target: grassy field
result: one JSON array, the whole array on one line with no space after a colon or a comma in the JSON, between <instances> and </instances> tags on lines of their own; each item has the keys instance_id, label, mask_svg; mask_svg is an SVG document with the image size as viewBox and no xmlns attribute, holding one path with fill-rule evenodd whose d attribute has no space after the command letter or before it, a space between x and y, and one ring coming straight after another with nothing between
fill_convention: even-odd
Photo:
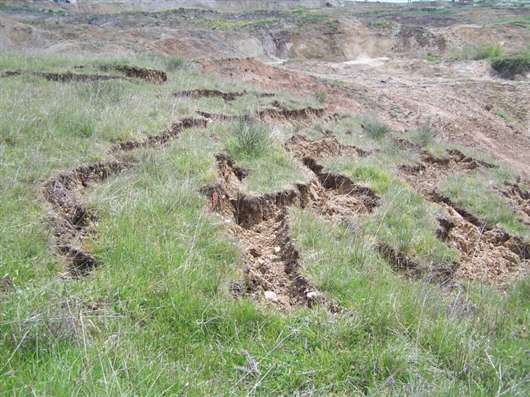
<instances>
[{"instance_id":1,"label":"grassy field","mask_svg":"<svg viewBox=\"0 0 530 397\"><path fill-rule=\"evenodd\" d=\"M192 396L215 395L338 395L528 396L530 279L517 281L506 290L471 282L449 291L420 279L408 279L394 270L375 248L380 240L420 260L424 266L457 260L457 253L435 236L435 208L396 177L394 168L411 157L390 142L390 131L373 121L373 134L359 127L366 118L354 115L331 126L341 142L379 150L373 157L356 161L346 158L326 166L370 187L381 196L382 206L353 225L329 223L307 209L290 208L291 231L302 256L305 275L342 310L334 314L319 306L286 312L244 297L235 300L230 291L231 282L243 278L242 247L227 234L222 218L211 212L200 188L217 180L215 154L224 151L250 172L244 187L254 193L277 191L306 178L298 164L283 147L283 141L294 132L288 126L272 127L265 124L211 123L206 129L188 129L162 149L137 149L126 155L136 166L89 189L83 200L97 215L96 231L83 244L104 264L82 279L63 279L64 260L53 254L46 204L41 191L44 181L61 171L112 157L109 150L114 143L158 134L172 122L201 110L214 113L243 114L267 105L268 99L253 94L257 89L201 74L195 67L179 61L147 57L129 61L134 64L167 69L169 79L165 85L119 80L76 83L51 82L36 76L0 77L0 276L8 276L14 286L0 290L0 395L93 395ZM0 54L0 71L19 69L39 71L67 70L80 63L90 65L117 60L45 58ZM231 104L219 98L176 98L174 92L193 88L212 88L251 93ZM459 181L447 180L447 190L480 215L490 216L490 207L467 199L470 193L459 191ZM317 136L320 126L303 131L309 136ZM508 222L501 212L491 222ZM505 223L507 228L520 228L526 225Z\"/></svg>"}]
</instances>

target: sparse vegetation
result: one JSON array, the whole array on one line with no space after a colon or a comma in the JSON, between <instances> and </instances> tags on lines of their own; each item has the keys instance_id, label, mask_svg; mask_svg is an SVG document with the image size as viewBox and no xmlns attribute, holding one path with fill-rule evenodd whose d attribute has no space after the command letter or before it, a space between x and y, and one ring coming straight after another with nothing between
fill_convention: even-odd
<instances>
[{"instance_id":1,"label":"sparse vegetation","mask_svg":"<svg viewBox=\"0 0 530 397\"><path fill-rule=\"evenodd\" d=\"M507 78L513 78L518 75L525 75L530 72L530 48L525 51L500 57L493 59L491 65L494 71L502 77Z\"/></svg>"},{"instance_id":2,"label":"sparse vegetation","mask_svg":"<svg viewBox=\"0 0 530 397\"><path fill-rule=\"evenodd\" d=\"M361 121L361 125L363 129L369 137L375 140L380 140L386 136L390 131L389 127L383 122L374 116L368 115L363 117Z\"/></svg>"},{"instance_id":3,"label":"sparse vegetation","mask_svg":"<svg viewBox=\"0 0 530 397\"><path fill-rule=\"evenodd\" d=\"M460 51L453 55L453 58L460 60L476 60L495 59L503 55L504 51L501 46L492 44L493 45L465 45Z\"/></svg>"}]
</instances>

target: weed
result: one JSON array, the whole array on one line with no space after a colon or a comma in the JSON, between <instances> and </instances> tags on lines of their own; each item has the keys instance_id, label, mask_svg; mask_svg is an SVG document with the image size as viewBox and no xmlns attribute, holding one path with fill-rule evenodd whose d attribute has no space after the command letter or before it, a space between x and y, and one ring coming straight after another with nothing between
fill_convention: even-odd
<instances>
[{"instance_id":1,"label":"weed","mask_svg":"<svg viewBox=\"0 0 530 397\"><path fill-rule=\"evenodd\" d=\"M494 59L502 56L504 52L503 48L498 45L466 45L460 50L455 53L450 57L456 60L475 60Z\"/></svg>"},{"instance_id":2,"label":"weed","mask_svg":"<svg viewBox=\"0 0 530 397\"><path fill-rule=\"evenodd\" d=\"M390 132L390 128L384 123L375 117L373 116L364 116L362 119L362 123L361 125L363 129L367 134L371 138L375 140L380 140L384 137Z\"/></svg>"},{"instance_id":3,"label":"weed","mask_svg":"<svg viewBox=\"0 0 530 397\"><path fill-rule=\"evenodd\" d=\"M185 62L182 58L174 57L168 57L164 59L165 67L168 72L173 72L181 68L185 63Z\"/></svg>"},{"instance_id":4,"label":"weed","mask_svg":"<svg viewBox=\"0 0 530 397\"><path fill-rule=\"evenodd\" d=\"M433 63L437 63L441 62L441 58L442 59L440 55L431 53L432 52L428 52L425 57L427 61Z\"/></svg>"}]
</instances>

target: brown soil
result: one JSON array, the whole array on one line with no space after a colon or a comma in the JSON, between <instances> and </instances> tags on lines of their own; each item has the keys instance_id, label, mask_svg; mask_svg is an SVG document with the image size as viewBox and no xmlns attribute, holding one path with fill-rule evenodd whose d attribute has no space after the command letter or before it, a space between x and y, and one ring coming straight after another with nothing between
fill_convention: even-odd
<instances>
[{"instance_id":1,"label":"brown soil","mask_svg":"<svg viewBox=\"0 0 530 397\"><path fill-rule=\"evenodd\" d=\"M90 270L100 265L100 261L84 248L83 243L87 236L93 232L97 219L96 214L84 205L81 196L86 189L111 177L134 165L129 162L114 160L81 166L73 170L58 174L45 183L43 189L43 195L51 208L51 224L53 229L55 250L67 261L66 276L71 277L80 277L88 274ZM112 148L112 152L116 153L125 152L141 147L158 147L179 136L183 130L198 127L204 128L207 124L206 120L198 119L185 119L174 124L166 131L159 135L150 137L142 141L130 141L119 144Z\"/></svg>"},{"instance_id":2,"label":"brown soil","mask_svg":"<svg viewBox=\"0 0 530 397\"><path fill-rule=\"evenodd\" d=\"M276 108L268 108L257 111L254 115L245 115L241 116L237 115L233 115L219 114L202 111L196 111L197 114L209 120L218 121L236 121L245 118L255 117L262 121L272 123L274 122L285 123L301 122L310 121L316 118L322 118L325 113L325 109L308 107L296 109L288 109L284 107L279 108L275 107Z\"/></svg>"},{"instance_id":3,"label":"brown soil","mask_svg":"<svg viewBox=\"0 0 530 397\"><path fill-rule=\"evenodd\" d=\"M270 303L288 310L300 305L310 307L316 304L322 304L334 313L339 309L320 293L301 273L300 255L290 236L288 213L288 206L295 205L304 208L308 200L306 190L299 187L280 192L256 196L250 196L240 191L239 183L243 176L241 169L235 168L233 162L223 155L217 156L220 183L203 189L204 193L209 196L212 210L219 212L224 217L228 229L241 244L243 249L244 275L244 284L234 283L231 290L235 293L250 296L259 301Z\"/></svg>"},{"instance_id":4,"label":"brown soil","mask_svg":"<svg viewBox=\"0 0 530 397\"><path fill-rule=\"evenodd\" d=\"M96 220L96 216L88 208L84 206L79 197L82 191L92 184L102 181L113 175L117 174L130 166L130 164L117 161L108 161L80 167L73 170L59 174L44 184L44 196L51 207L51 219L55 240L55 246L58 253L68 260L67 275L74 277L85 275L92 269L101 263L83 248L83 242Z\"/></svg>"},{"instance_id":5,"label":"brown soil","mask_svg":"<svg viewBox=\"0 0 530 397\"><path fill-rule=\"evenodd\" d=\"M336 138L335 136L329 136L316 140L311 140L306 136L297 134L292 136L286 143L285 146L286 150L292 153L301 160L307 157L317 158L345 156L352 155L364 157L370 154L369 152L354 146L341 144Z\"/></svg>"},{"instance_id":6,"label":"brown soil","mask_svg":"<svg viewBox=\"0 0 530 397\"><path fill-rule=\"evenodd\" d=\"M511 282L530 273L530 244L517 237L512 236L498 228L488 228L477 226L484 223L479 221L470 222L469 218L465 216L448 204L440 203L448 215L444 221L442 237L448 244L458 250L460 256L460 260L455 273L455 278L473 280L503 287L509 286Z\"/></svg>"},{"instance_id":7,"label":"brown soil","mask_svg":"<svg viewBox=\"0 0 530 397\"><path fill-rule=\"evenodd\" d=\"M438 191L438 183L446 176L457 173L465 173L480 167L494 167L491 164L471 158L456 150L450 150L447 157L437 158L424 151L421 155L421 162L413 166L402 166L400 176L407 181L420 194L430 201L435 203L441 207L447 215L439 219L440 228L437 236L459 251L460 259L454 277L458 279L465 279L474 280L504 287L530 270L529 243L509 234L497 227L489 227L486 222L465 209L457 205ZM512 193L517 196L517 188Z\"/></svg>"},{"instance_id":8,"label":"brown soil","mask_svg":"<svg viewBox=\"0 0 530 397\"><path fill-rule=\"evenodd\" d=\"M449 285L454 278L454 266L450 265L443 266L429 267L421 266L411 258L408 257L401 252L396 251L395 249L388 245L380 242L377 246L379 252L387 261L392 267L394 271L404 275L409 278L420 279L430 282L433 282L441 286Z\"/></svg>"},{"instance_id":9,"label":"brown soil","mask_svg":"<svg viewBox=\"0 0 530 397\"><path fill-rule=\"evenodd\" d=\"M34 76L44 78L50 81L63 82L82 82L103 81L123 79L125 77L108 75L86 74L77 74L70 72L60 73L56 73L34 72L17 70L15 71L7 71L1 74L0 77L15 77L25 75L30 76Z\"/></svg>"},{"instance_id":10,"label":"brown soil","mask_svg":"<svg viewBox=\"0 0 530 397\"><path fill-rule=\"evenodd\" d=\"M241 191L241 182L248 172L235 166L234 162L224 155L217 155L218 171L221 179L218 184L204 188L204 192L210 197L210 208L222 214L232 235L240 241L244 249L245 275L243 285L235 283L232 289L236 295L242 294L251 296L260 301L272 303L288 310L295 306L301 305L310 307L316 303L325 305L332 311L337 311L337 307L323 296L301 273L302 267L299 252L290 237L288 211L289 206L310 209L330 220L342 222L347 221L358 215L370 213L379 204L379 198L368 188L356 185L348 178L343 175L323 172L323 168L313 158L305 157L307 145L314 146L320 143L310 144L306 138L295 137L286 144L287 149L303 162L313 176L309 182L284 191L256 196L251 196ZM350 153L357 153L355 148L343 146ZM329 140L322 140L320 144L327 145ZM341 149L340 145L331 145L335 148Z\"/></svg>"},{"instance_id":11,"label":"brown soil","mask_svg":"<svg viewBox=\"0 0 530 397\"><path fill-rule=\"evenodd\" d=\"M19 70L3 72L0 77L15 77L25 75L34 76L44 78L50 81L65 82L81 82L102 81L124 79L128 80L134 78L141 79L153 83L159 84L167 81L167 76L165 72L157 70L134 67L115 65L101 65L100 69L104 71L114 70L124 74L126 77L120 76L92 74L82 74L70 72L59 73L26 71ZM76 69L81 69L85 67L81 65L82 66L76 66Z\"/></svg>"},{"instance_id":12,"label":"brown soil","mask_svg":"<svg viewBox=\"0 0 530 397\"><path fill-rule=\"evenodd\" d=\"M218 97L222 99L227 102L233 101L238 98L243 96L247 93L243 92L225 92L217 90L211 89L195 89L193 90L181 91L174 93L174 96L179 97L188 97L196 99L197 98L205 98Z\"/></svg>"},{"instance_id":13,"label":"brown soil","mask_svg":"<svg viewBox=\"0 0 530 397\"><path fill-rule=\"evenodd\" d=\"M123 74L127 77L141 79L152 83L159 84L163 83L167 81L167 75L164 71L153 69L122 65L102 65L101 68L103 70L114 70Z\"/></svg>"},{"instance_id":14,"label":"brown soil","mask_svg":"<svg viewBox=\"0 0 530 397\"><path fill-rule=\"evenodd\" d=\"M522 222L526 224L526 225L530 225L530 192L519 185L521 184L513 183L506 183L504 187L498 189L499 193L501 194L510 202L511 206L518 215Z\"/></svg>"},{"instance_id":15,"label":"brown soil","mask_svg":"<svg viewBox=\"0 0 530 397\"><path fill-rule=\"evenodd\" d=\"M491 168L495 166L486 162L474 159L465 155L461 152L453 149L447 151L447 157L436 157L429 153L424 151L420 153L420 162L413 165L404 165L400 167L400 176L411 184L417 192L425 196L438 189L438 183L446 177L450 175L466 173L477 169L481 167ZM410 142L409 147L415 148L414 144ZM399 142L404 144L405 140L401 139Z\"/></svg>"},{"instance_id":16,"label":"brown soil","mask_svg":"<svg viewBox=\"0 0 530 397\"><path fill-rule=\"evenodd\" d=\"M171 140L177 138L183 130L194 128L205 128L209 122L204 119L187 118L173 124L163 133L155 136L151 136L141 141L133 140L128 141L117 144L112 147L111 151L115 152L122 151L130 151L139 148L144 148L160 146L167 144Z\"/></svg>"}]
</instances>

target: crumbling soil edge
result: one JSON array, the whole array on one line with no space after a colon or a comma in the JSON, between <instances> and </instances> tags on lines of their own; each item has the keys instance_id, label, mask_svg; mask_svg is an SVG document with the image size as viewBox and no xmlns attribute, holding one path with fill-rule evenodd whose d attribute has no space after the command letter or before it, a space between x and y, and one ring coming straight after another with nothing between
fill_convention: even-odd
<instances>
[{"instance_id":1,"label":"crumbling soil edge","mask_svg":"<svg viewBox=\"0 0 530 397\"><path fill-rule=\"evenodd\" d=\"M143 68L119 65L101 65L100 69L104 71L114 70L123 74L123 76L92 74L82 74L70 72L44 72L17 70L7 71L0 74L0 78L15 77L24 75L33 76L44 78L49 81L62 82L89 82L98 81L121 80L134 81L134 79L140 79L155 84L160 84L167 81L167 74L163 71L152 69ZM83 69L84 65L74 67L77 69Z\"/></svg>"},{"instance_id":2,"label":"crumbling soil edge","mask_svg":"<svg viewBox=\"0 0 530 397\"><path fill-rule=\"evenodd\" d=\"M76 278L87 275L94 268L100 266L101 262L83 247L83 242L91 232L97 220L96 214L84 205L80 197L88 187L104 181L110 177L132 167L134 163L117 160L109 160L102 162L81 166L72 170L59 173L44 183L43 188L43 197L50 207L50 220L54 237L54 249L67 263L65 276ZM160 135L149 137L142 141L129 141L116 145L112 149L113 153L123 153L141 147L155 147L160 146L179 136L183 130L198 127L203 128L207 126L206 120L194 119L184 119L174 124Z\"/></svg>"}]
</instances>

